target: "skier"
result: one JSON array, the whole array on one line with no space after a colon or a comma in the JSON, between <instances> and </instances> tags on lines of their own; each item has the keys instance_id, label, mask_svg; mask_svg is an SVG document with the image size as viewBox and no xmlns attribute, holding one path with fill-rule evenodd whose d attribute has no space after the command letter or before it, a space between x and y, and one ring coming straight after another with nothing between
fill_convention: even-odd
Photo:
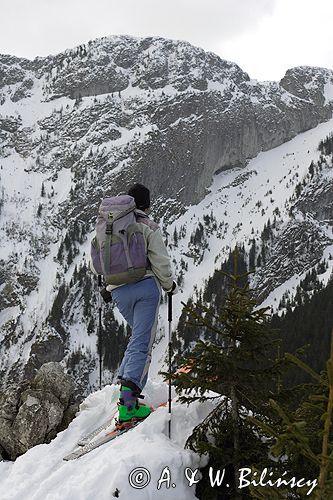
<instances>
[{"instance_id":1,"label":"skier","mask_svg":"<svg viewBox=\"0 0 333 500\"><path fill-rule=\"evenodd\" d=\"M107 286L106 290L110 293L118 309L132 330L128 345L119 369L118 377L120 382L119 417L119 422L126 422L132 419L144 419L150 414L151 408L147 405L138 402L138 398L142 398L141 392L146 383L151 359L151 352L156 332L159 306L161 297L161 289L174 295L179 291L172 273L170 260L162 236L160 228L148 215L150 204L150 193L148 188L138 183L129 188L128 195L134 198L136 208L135 213L135 218L143 234L146 252L145 258L147 265L142 278L134 282Z\"/></svg>"}]
</instances>

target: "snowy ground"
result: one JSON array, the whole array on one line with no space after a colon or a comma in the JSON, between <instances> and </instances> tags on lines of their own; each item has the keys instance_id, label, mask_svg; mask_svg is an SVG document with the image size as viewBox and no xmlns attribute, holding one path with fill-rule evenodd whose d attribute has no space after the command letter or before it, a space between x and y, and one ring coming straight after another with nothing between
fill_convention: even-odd
<instances>
[{"instance_id":1,"label":"snowy ground","mask_svg":"<svg viewBox=\"0 0 333 500\"><path fill-rule=\"evenodd\" d=\"M126 500L132 498L136 500L165 499L191 500L195 498L195 486L190 487L185 472L187 467L193 471L205 464L205 460L189 450L184 450L184 445L194 426L200 422L212 409L212 403L199 404L195 403L188 407L177 402L173 402L172 415L172 440L168 439L168 409L164 407L158 409L144 422L124 435L75 461L65 462L62 457L70 452L79 438L106 420L118 397L119 386L112 385L90 395L82 404L80 413L65 431L60 433L49 445L38 445L13 462L0 462L0 500L111 500L119 489L119 498ZM149 382L144 391L146 395L145 401L156 406L167 399L168 388L166 384ZM147 482L148 470L150 475L150 483L145 487L141 487ZM187 476L191 477L192 472L187 469Z\"/></svg>"}]
</instances>

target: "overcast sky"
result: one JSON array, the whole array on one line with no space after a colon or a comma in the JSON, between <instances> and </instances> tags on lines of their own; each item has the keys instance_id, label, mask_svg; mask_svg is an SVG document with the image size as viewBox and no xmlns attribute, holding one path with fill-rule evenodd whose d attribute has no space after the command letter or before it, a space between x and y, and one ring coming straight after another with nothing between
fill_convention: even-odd
<instances>
[{"instance_id":1,"label":"overcast sky","mask_svg":"<svg viewBox=\"0 0 333 500\"><path fill-rule=\"evenodd\" d=\"M30 58L55 54L98 37L119 34L126 34L138 36L160 36L168 38L185 40L195 45L214 52L221 57L235 62L253 78L261 80L279 80L288 68L300 65L309 65L333 68L333 0L327 0L116 0L0 0L0 53Z\"/></svg>"}]
</instances>

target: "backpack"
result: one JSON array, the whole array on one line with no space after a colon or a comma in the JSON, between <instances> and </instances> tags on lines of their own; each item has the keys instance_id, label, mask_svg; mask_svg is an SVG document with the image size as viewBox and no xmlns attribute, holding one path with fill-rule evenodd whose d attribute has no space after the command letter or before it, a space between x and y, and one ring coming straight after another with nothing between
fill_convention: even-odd
<instances>
[{"instance_id":1,"label":"backpack","mask_svg":"<svg viewBox=\"0 0 333 500\"><path fill-rule=\"evenodd\" d=\"M145 241L141 226L137 223L135 211L136 207L134 197L127 195L104 198L99 208L96 226L96 234L91 243L91 257L93 266L97 273L103 275L106 283L112 285L119 285L137 281L144 277L149 264L147 257Z\"/></svg>"}]
</instances>

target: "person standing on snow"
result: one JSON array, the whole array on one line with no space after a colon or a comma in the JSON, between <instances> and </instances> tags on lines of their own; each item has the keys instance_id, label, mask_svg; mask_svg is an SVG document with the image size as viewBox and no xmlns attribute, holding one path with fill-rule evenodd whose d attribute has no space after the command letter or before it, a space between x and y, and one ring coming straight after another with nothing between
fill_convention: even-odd
<instances>
[{"instance_id":1,"label":"person standing on snow","mask_svg":"<svg viewBox=\"0 0 333 500\"><path fill-rule=\"evenodd\" d=\"M148 213L150 205L150 191L143 185L138 183L129 188L128 195L111 198L106 200L118 200L126 204L126 199L135 198L133 203L136 226L143 238L146 265L143 270L143 276L137 280L133 277L131 282L121 283L121 272L119 275L117 284L109 284L107 288L118 309L132 330L130 338L119 369L118 377L120 381L119 422L125 422L134 418L145 419L151 412L150 406L138 402L142 390L146 383L151 359L151 352L156 332L159 306L161 297L161 289L172 294L177 293L178 289L172 273L170 260L158 225L148 217ZM95 259L94 266L94 251L92 251L92 268L99 274L105 274L100 258ZM109 217L111 212L106 212ZM110 279L113 283L117 281Z\"/></svg>"}]
</instances>

